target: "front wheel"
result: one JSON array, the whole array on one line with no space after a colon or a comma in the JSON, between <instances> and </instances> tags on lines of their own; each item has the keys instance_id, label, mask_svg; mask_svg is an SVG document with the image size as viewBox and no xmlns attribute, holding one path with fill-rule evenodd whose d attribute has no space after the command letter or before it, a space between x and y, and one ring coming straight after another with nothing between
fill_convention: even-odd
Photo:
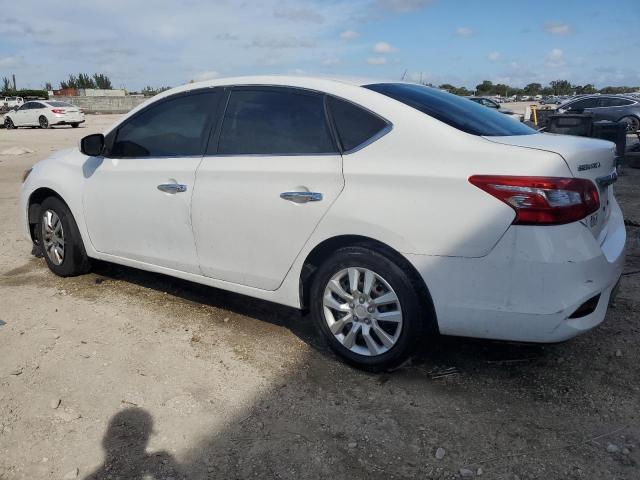
<instances>
[{"instance_id":1,"label":"front wheel","mask_svg":"<svg viewBox=\"0 0 640 480\"><path fill-rule=\"evenodd\" d=\"M628 117L624 117L619 121L625 123L627 126L627 131L633 133L634 133L640 130L640 119L637 118L633 116L626 116Z\"/></svg>"},{"instance_id":2,"label":"front wheel","mask_svg":"<svg viewBox=\"0 0 640 480\"><path fill-rule=\"evenodd\" d=\"M80 275L89 271L90 265L77 225L68 207L58 197L48 197L42 203L36 233L39 246L49 268L55 274L63 277Z\"/></svg>"},{"instance_id":3,"label":"front wheel","mask_svg":"<svg viewBox=\"0 0 640 480\"><path fill-rule=\"evenodd\" d=\"M397 366L410 355L416 343L426 329L427 312L422 311L416 287L405 271L388 257L376 251L361 247L349 247L338 250L319 268L312 283L310 299L311 313L318 328L334 352L352 365L369 371L379 371Z\"/></svg>"},{"instance_id":4,"label":"front wheel","mask_svg":"<svg viewBox=\"0 0 640 480\"><path fill-rule=\"evenodd\" d=\"M49 124L48 119L44 116L40 116L39 119L39 124L40 128L45 129L49 128Z\"/></svg>"},{"instance_id":5,"label":"front wheel","mask_svg":"<svg viewBox=\"0 0 640 480\"><path fill-rule=\"evenodd\" d=\"M4 123L6 129L14 129L16 128L11 118L7 117L6 116Z\"/></svg>"}]
</instances>

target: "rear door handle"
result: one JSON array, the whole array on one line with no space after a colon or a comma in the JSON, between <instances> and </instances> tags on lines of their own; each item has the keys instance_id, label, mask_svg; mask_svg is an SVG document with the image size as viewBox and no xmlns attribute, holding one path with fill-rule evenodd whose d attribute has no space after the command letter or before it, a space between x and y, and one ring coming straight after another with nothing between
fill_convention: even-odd
<instances>
[{"instance_id":1,"label":"rear door handle","mask_svg":"<svg viewBox=\"0 0 640 480\"><path fill-rule=\"evenodd\" d=\"M161 184L157 186L157 189L163 192L168 193L174 194L177 193L182 193L187 191L187 185L174 183L171 183L167 184Z\"/></svg>"},{"instance_id":2,"label":"rear door handle","mask_svg":"<svg viewBox=\"0 0 640 480\"><path fill-rule=\"evenodd\" d=\"M297 192L284 192L280 194L280 198L291 201L295 203L303 203L321 201L323 197L322 193L314 192L302 191Z\"/></svg>"}]
</instances>

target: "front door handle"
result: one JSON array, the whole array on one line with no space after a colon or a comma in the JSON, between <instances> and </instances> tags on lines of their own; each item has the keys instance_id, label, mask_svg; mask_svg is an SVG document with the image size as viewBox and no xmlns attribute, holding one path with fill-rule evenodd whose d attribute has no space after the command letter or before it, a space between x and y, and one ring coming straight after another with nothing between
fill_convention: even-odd
<instances>
[{"instance_id":1,"label":"front door handle","mask_svg":"<svg viewBox=\"0 0 640 480\"><path fill-rule=\"evenodd\" d=\"M174 194L177 193L182 193L187 191L187 185L174 183L171 183L167 184L161 184L157 186L158 190L162 191L162 192Z\"/></svg>"},{"instance_id":2,"label":"front door handle","mask_svg":"<svg viewBox=\"0 0 640 480\"><path fill-rule=\"evenodd\" d=\"M295 192L284 192L280 194L280 198L291 201L295 203L303 203L321 201L323 197L322 193L315 192L301 191Z\"/></svg>"}]
</instances>

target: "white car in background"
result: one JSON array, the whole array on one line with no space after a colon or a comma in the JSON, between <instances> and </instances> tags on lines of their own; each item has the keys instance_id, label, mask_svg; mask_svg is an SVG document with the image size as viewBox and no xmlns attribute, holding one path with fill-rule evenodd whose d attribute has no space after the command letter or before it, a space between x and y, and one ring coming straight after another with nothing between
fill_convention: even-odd
<instances>
[{"instance_id":1,"label":"white car in background","mask_svg":"<svg viewBox=\"0 0 640 480\"><path fill-rule=\"evenodd\" d=\"M616 177L613 143L588 138L542 134L491 109L436 89L407 83L356 82L311 78L266 76L216 80L192 84L166 91L133 110L104 133L84 137L79 149L58 152L26 172L19 206L25 234L54 273L65 277L88 272L92 258L140 268L311 311L312 317L331 348L347 361L362 368L376 370L399 364L420 341L434 333L529 342L561 342L601 324L623 269L625 232L622 214L612 191Z\"/></svg>"},{"instance_id":2,"label":"white car in background","mask_svg":"<svg viewBox=\"0 0 640 480\"><path fill-rule=\"evenodd\" d=\"M24 102L23 98L21 97L13 96L15 97L4 97L3 102L2 106L3 106L7 109L12 109L20 107Z\"/></svg>"},{"instance_id":3,"label":"white car in background","mask_svg":"<svg viewBox=\"0 0 640 480\"><path fill-rule=\"evenodd\" d=\"M84 114L78 107L66 102L51 100L26 101L18 110L8 112L4 118L4 124L5 128L9 129L21 127L39 127L44 129L60 125L70 125L75 128L85 121Z\"/></svg>"}]
</instances>

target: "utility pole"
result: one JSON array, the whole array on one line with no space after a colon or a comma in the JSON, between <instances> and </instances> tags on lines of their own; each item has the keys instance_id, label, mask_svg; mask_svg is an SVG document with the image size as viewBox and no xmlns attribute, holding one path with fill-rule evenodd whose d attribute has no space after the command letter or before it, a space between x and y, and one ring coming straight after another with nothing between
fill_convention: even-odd
<instances>
[{"instance_id":1,"label":"utility pole","mask_svg":"<svg viewBox=\"0 0 640 480\"><path fill-rule=\"evenodd\" d=\"M15 74L12 74L13 86L13 90L15 91L17 90L16 85L16 83Z\"/></svg>"}]
</instances>

